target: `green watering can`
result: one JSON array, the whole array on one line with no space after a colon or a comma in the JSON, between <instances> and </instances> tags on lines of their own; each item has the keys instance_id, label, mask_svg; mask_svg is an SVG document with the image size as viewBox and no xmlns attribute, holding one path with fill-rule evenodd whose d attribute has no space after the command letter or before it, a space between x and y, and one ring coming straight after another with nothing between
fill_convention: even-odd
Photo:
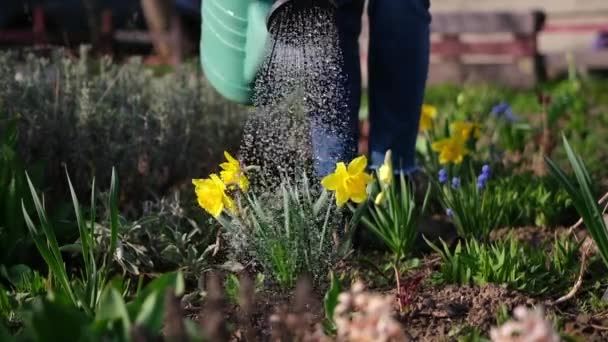
<instances>
[{"instance_id":1,"label":"green watering can","mask_svg":"<svg viewBox=\"0 0 608 342\"><path fill-rule=\"evenodd\" d=\"M202 0L202 26L200 56L202 67L207 79L218 92L229 100L243 104L251 104L254 80L266 54L266 44L268 37L267 23L271 22L280 8L286 8L288 4L292 4L291 8L317 6L321 3L328 4L332 0Z\"/></svg>"}]
</instances>

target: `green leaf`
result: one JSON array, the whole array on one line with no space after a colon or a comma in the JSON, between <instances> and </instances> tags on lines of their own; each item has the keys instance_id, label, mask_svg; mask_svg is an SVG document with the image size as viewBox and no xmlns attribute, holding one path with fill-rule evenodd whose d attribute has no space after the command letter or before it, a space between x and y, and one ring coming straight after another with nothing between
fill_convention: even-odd
<instances>
[{"instance_id":1,"label":"green leaf","mask_svg":"<svg viewBox=\"0 0 608 342\"><path fill-rule=\"evenodd\" d=\"M59 293L50 292L46 297L28 303L23 311L24 329L23 333L25 340L42 341L78 341L82 340L91 322L90 317L86 315L67 298Z\"/></svg>"},{"instance_id":2,"label":"green leaf","mask_svg":"<svg viewBox=\"0 0 608 342\"><path fill-rule=\"evenodd\" d=\"M326 293L324 297L325 320L323 324L325 329L332 334L335 333L336 327L335 328L334 315L335 309L338 303L338 298L341 292L341 285L339 280L332 271L331 276L331 282L330 287Z\"/></svg>"},{"instance_id":3,"label":"green leaf","mask_svg":"<svg viewBox=\"0 0 608 342\"><path fill-rule=\"evenodd\" d=\"M63 252L70 253L74 253L81 254L82 252L82 245L80 242L76 242L78 243L67 244L60 247L60 251Z\"/></svg>"},{"instance_id":4,"label":"green leaf","mask_svg":"<svg viewBox=\"0 0 608 342\"><path fill-rule=\"evenodd\" d=\"M606 266L608 266L608 231L603 217L602 210L596 202L592 189L593 185L589 174L581 158L574 151L565 136L562 136L565 149L570 163L574 172L578 187L576 187L559 166L548 158L545 159L553 175L558 181L568 192L577 211L582 218L590 234L598 247L601 256Z\"/></svg>"},{"instance_id":5,"label":"green leaf","mask_svg":"<svg viewBox=\"0 0 608 342\"><path fill-rule=\"evenodd\" d=\"M49 247L53 255L56 260L62 260L62 258L54 231L51 227L44 208L35 188L29 176L26 171L26 177L30 190L30 191L40 223L42 231L46 237L48 241ZM34 231L39 231L36 227L32 225ZM23 206L23 210L25 210L25 206Z\"/></svg>"},{"instance_id":6,"label":"green leaf","mask_svg":"<svg viewBox=\"0 0 608 342\"><path fill-rule=\"evenodd\" d=\"M136 317L135 322L138 325L146 327L148 331L154 335L158 335L162 327L164 314L164 303L163 299L166 292L160 292L151 293L143 302Z\"/></svg>"},{"instance_id":7,"label":"green leaf","mask_svg":"<svg viewBox=\"0 0 608 342\"><path fill-rule=\"evenodd\" d=\"M426 236L422 235L422 236L424 240L431 249L432 249L438 254L444 258L449 257L449 254L447 254L436 245L426 238ZM445 246L444 242L442 241L441 241L444 246Z\"/></svg>"},{"instance_id":8,"label":"green leaf","mask_svg":"<svg viewBox=\"0 0 608 342\"><path fill-rule=\"evenodd\" d=\"M115 251L117 247L118 234L119 226L118 213L119 215L118 206L118 181L115 168L112 168L110 191L109 205L110 211L110 223L111 237L109 255L113 256Z\"/></svg>"},{"instance_id":9,"label":"green leaf","mask_svg":"<svg viewBox=\"0 0 608 342\"><path fill-rule=\"evenodd\" d=\"M315 202L313 208L313 215L317 215L330 199L330 195L326 189L323 189L321 194L317 200Z\"/></svg>"},{"instance_id":10,"label":"green leaf","mask_svg":"<svg viewBox=\"0 0 608 342\"><path fill-rule=\"evenodd\" d=\"M77 301L70 284L65 267L55 240L53 246L53 241L48 239L48 234L45 240L45 232L40 232L33 222L28 213L23 202L22 203L22 209L25 221L29 229L35 244L40 254L45 261L51 273L58 281L62 288L69 296L75 305ZM59 259L57 259L56 255L52 250L52 248L56 248Z\"/></svg>"},{"instance_id":11,"label":"green leaf","mask_svg":"<svg viewBox=\"0 0 608 342\"><path fill-rule=\"evenodd\" d=\"M61 251L76 246L80 247L79 253L82 255L84 267L84 274L85 292L82 300L86 303L85 305L92 310L96 305L96 301L98 294L98 285L103 287L103 284L99 284L98 279L103 281L104 276L98 272L94 253L94 245L95 209L96 211L94 194L95 188L95 178L92 182L91 209L91 221L89 225L82 216L82 211L66 166L65 172L70 191L73 207L76 217L80 240L80 244L74 244L62 247Z\"/></svg>"},{"instance_id":12,"label":"green leaf","mask_svg":"<svg viewBox=\"0 0 608 342\"><path fill-rule=\"evenodd\" d=\"M122 296L113 286L108 286L101 294L95 317L95 324L99 326L110 324L114 321L119 321L122 323L123 335L124 339L128 338L132 324L131 321L130 316Z\"/></svg>"},{"instance_id":13,"label":"green leaf","mask_svg":"<svg viewBox=\"0 0 608 342\"><path fill-rule=\"evenodd\" d=\"M22 264L12 265L8 270L2 266L2 271L1 269L0 274L4 277L16 288L23 289L25 284L24 284L29 278L33 276L33 272L29 266Z\"/></svg>"},{"instance_id":14,"label":"green leaf","mask_svg":"<svg viewBox=\"0 0 608 342\"><path fill-rule=\"evenodd\" d=\"M128 310L132 317L135 317L143 305L143 304L152 293L162 297L164 296L167 289L173 288L177 297L183 294L185 287L183 276L180 271L176 273L167 273L149 283L145 288L138 293L135 299L127 305Z\"/></svg>"},{"instance_id":15,"label":"green leaf","mask_svg":"<svg viewBox=\"0 0 608 342\"><path fill-rule=\"evenodd\" d=\"M65 170L68 183L72 200L74 210L76 217L78 230L79 230L81 249L82 256L84 260L85 276L90 277L92 274L90 255L89 236L86 225L82 217L82 211L76 194L74 189L66 166Z\"/></svg>"}]
</instances>

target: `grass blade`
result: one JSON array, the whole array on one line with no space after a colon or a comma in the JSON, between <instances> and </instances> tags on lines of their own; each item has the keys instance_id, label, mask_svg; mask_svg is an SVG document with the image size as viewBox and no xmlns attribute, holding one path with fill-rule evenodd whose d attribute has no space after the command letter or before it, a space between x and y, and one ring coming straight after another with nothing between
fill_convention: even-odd
<instances>
[{"instance_id":1,"label":"grass blade","mask_svg":"<svg viewBox=\"0 0 608 342\"><path fill-rule=\"evenodd\" d=\"M93 270L91 268L90 252L89 243L86 224L82 217L82 213L80 205L76 194L74 189L68 172L66 167L65 171L68 182L69 187L73 205L80 237L81 243L81 251L84 262L85 273L88 280L91 275Z\"/></svg>"},{"instance_id":2,"label":"grass blade","mask_svg":"<svg viewBox=\"0 0 608 342\"><path fill-rule=\"evenodd\" d=\"M109 255L113 256L117 246L118 232L119 227L118 212L118 182L116 174L116 169L113 167L112 172L110 190L109 206L110 210L110 221L111 239Z\"/></svg>"},{"instance_id":3,"label":"grass blade","mask_svg":"<svg viewBox=\"0 0 608 342\"><path fill-rule=\"evenodd\" d=\"M591 178L581 158L575 152L565 136L562 137L568 159L574 172L575 178L578 184L578 188L574 185L570 179L557 164L546 157L546 161L553 175L566 190L570 196L577 211L583 220L590 234L596 243L605 264L608 266L608 232L601 209L597 203L593 195Z\"/></svg>"}]
</instances>

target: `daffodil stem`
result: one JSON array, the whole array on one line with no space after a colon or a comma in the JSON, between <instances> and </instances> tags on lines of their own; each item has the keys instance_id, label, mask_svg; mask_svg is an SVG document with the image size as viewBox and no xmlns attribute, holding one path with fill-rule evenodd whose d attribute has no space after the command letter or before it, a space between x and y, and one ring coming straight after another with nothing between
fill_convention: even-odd
<instances>
[{"instance_id":1,"label":"daffodil stem","mask_svg":"<svg viewBox=\"0 0 608 342\"><path fill-rule=\"evenodd\" d=\"M352 203L348 203L347 205L349 209L352 213L355 213L356 212L356 208L352 206L354 205L350 204Z\"/></svg>"},{"instance_id":2,"label":"daffodil stem","mask_svg":"<svg viewBox=\"0 0 608 342\"><path fill-rule=\"evenodd\" d=\"M400 312L401 313L405 312L404 311L404 310L401 298L401 293L400 276L398 267L397 262L394 262L393 265L395 276L397 288L397 298L399 306Z\"/></svg>"}]
</instances>

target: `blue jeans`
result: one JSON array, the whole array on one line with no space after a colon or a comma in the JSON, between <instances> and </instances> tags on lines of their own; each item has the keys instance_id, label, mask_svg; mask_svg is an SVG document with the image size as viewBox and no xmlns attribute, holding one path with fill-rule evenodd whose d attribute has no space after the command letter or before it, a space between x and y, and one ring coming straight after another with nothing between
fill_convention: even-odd
<instances>
[{"instance_id":1,"label":"blue jeans","mask_svg":"<svg viewBox=\"0 0 608 342\"><path fill-rule=\"evenodd\" d=\"M428 71L430 47L430 27L429 0L370 0L368 11L370 26L370 39L368 63L369 77L368 85L370 132L369 148L370 154L370 169L376 169L383 163L386 150L391 150L396 171L402 171L409 174L416 169L415 150L420 115ZM361 17L363 9L363 0L338 0L337 21L344 64L346 96L344 100L344 110L339 120L346 125L347 134L332 134L332 130L313 124L312 137L316 172L320 177L333 172L336 162L343 161L348 162L356 156L358 144L358 120L361 92L361 81L358 39L361 29Z\"/></svg>"}]
</instances>

